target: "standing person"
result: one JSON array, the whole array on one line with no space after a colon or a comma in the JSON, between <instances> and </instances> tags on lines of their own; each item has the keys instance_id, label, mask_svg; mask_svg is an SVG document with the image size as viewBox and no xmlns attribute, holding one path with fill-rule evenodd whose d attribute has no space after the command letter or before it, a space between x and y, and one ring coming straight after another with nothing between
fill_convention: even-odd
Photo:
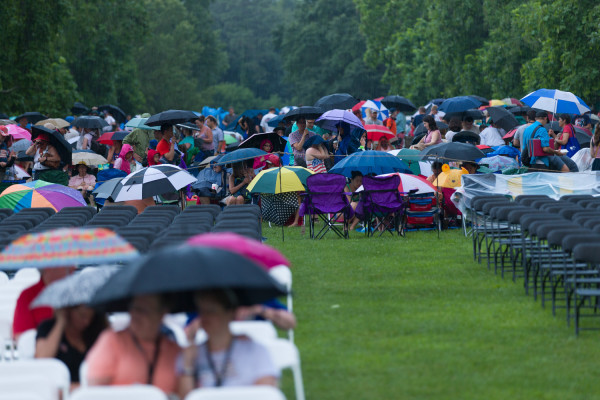
<instances>
[{"instance_id":1,"label":"standing person","mask_svg":"<svg viewBox=\"0 0 600 400\"><path fill-rule=\"evenodd\" d=\"M76 146L78 151L79 150L90 150L93 139L94 134L94 130L85 128L83 128L81 132Z\"/></svg>"},{"instance_id":2,"label":"standing person","mask_svg":"<svg viewBox=\"0 0 600 400\"><path fill-rule=\"evenodd\" d=\"M498 128L496 124L492 122L489 126L484 129L480 134L480 145L486 145L491 147L504 145L504 140L502 139L502 135Z\"/></svg>"},{"instance_id":3,"label":"standing person","mask_svg":"<svg viewBox=\"0 0 600 400\"><path fill-rule=\"evenodd\" d=\"M561 114L559 117L559 125L562 131L560 135L552 134L551 135L555 140L555 149L567 149L567 156L571 157L580 150L580 145L576 138L575 133L575 129L571 123L571 118L569 114Z\"/></svg>"},{"instance_id":4,"label":"standing person","mask_svg":"<svg viewBox=\"0 0 600 400\"><path fill-rule=\"evenodd\" d=\"M236 121L237 117L237 116L235 113L234 107L230 106L229 106L228 110L228 114L223 118L223 123L225 127L226 127L235 121Z\"/></svg>"},{"instance_id":5,"label":"standing person","mask_svg":"<svg viewBox=\"0 0 600 400\"><path fill-rule=\"evenodd\" d=\"M430 146L441 143L441 134L438 128L434 118L430 115L424 115L423 122L424 126L428 131L426 135L418 144L411 146L412 149L422 150Z\"/></svg>"},{"instance_id":6,"label":"standing person","mask_svg":"<svg viewBox=\"0 0 600 400\"><path fill-rule=\"evenodd\" d=\"M306 119L302 117L296 122L298 129L290 134L289 138L289 142L292 147L293 151L294 159L294 165L297 166L307 167L305 156L304 144L307 139L315 135L315 133L310 131L306 128Z\"/></svg>"},{"instance_id":7,"label":"standing person","mask_svg":"<svg viewBox=\"0 0 600 400\"><path fill-rule=\"evenodd\" d=\"M590 143L590 152L593 159L592 166L592 171L600 171L600 129L596 128L596 132L594 134Z\"/></svg>"},{"instance_id":8,"label":"standing person","mask_svg":"<svg viewBox=\"0 0 600 400\"><path fill-rule=\"evenodd\" d=\"M271 107L266 115L262 117L260 124L261 127L264 133L269 133L273 131L273 127L269 126L268 123L269 121L277 116L275 107Z\"/></svg>"},{"instance_id":9,"label":"standing person","mask_svg":"<svg viewBox=\"0 0 600 400\"><path fill-rule=\"evenodd\" d=\"M305 153L305 160L308 168L315 173L326 173L327 169L324 162L326 160L330 157L329 153L324 145L324 140L320 136L316 135L313 139L307 140L303 146Z\"/></svg>"},{"instance_id":10,"label":"standing person","mask_svg":"<svg viewBox=\"0 0 600 400\"><path fill-rule=\"evenodd\" d=\"M112 115L108 110L105 110L104 115L104 119L108 124L111 128L112 131L116 131L118 130L117 123L115 119Z\"/></svg>"},{"instance_id":11,"label":"standing person","mask_svg":"<svg viewBox=\"0 0 600 400\"><path fill-rule=\"evenodd\" d=\"M390 109L390 115L384 122L384 126L385 126L395 135L397 135L397 129L396 118L399 112L395 109L394 108Z\"/></svg>"},{"instance_id":12,"label":"standing person","mask_svg":"<svg viewBox=\"0 0 600 400\"><path fill-rule=\"evenodd\" d=\"M175 156L175 141L173 137L173 125L161 125L160 132L162 134L162 138L158 143L156 149L162 157L164 157L169 163L173 163Z\"/></svg>"},{"instance_id":13,"label":"standing person","mask_svg":"<svg viewBox=\"0 0 600 400\"><path fill-rule=\"evenodd\" d=\"M383 125L383 122L378 119L378 110L371 109L367 108L368 109L365 109L367 117L364 121L365 125Z\"/></svg>"},{"instance_id":14,"label":"standing person","mask_svg":"<svg viewBox=\"0 0 600 400\"><path fill-rule=\"evenodd\" d=\"M206 123L212 132L213 138L213 143L214 155L218 155L226 152L226 145L224 136L224 132L219 128L215 116L207 116L206 119Z\"/></svg>"},{"instance_id":15,"label":"standing person","mask_svg":"<svg viewBox=\"0 0 600 400\"><path fill-rule=\"evenodd\" d=\"M238 124L243 131L242 134L244 138L245 139L249 138L257 132L256 128L252 119L246 116L242 116L238 121Z\"/></svg>"},{"instance_id":16,"label":"standing person","mask_svg":"<svg viewBox=\"0 0 600 400\"><path fill-rule=\"evenodd\" d=\"M215 154L213 139L213 135L212 131L205 123L205 117L201 114L194 122L198 128L195 134L195 138L201 140L201 146L200 148L205 158L212 156Z\"/></svg>"},{"instance_id":17,"label":"standing person","mask_svg":"<svg viewBox=\"0 0 600 400\"><path fill-rule=\"evenodd\" d=\"M52 170L58 170L60 167L61 159L56 149L50 143L50 136L46 133L41 133L36 138L31 146L26 151L26 155L35 157L34 158L33 176L34 180L38 180L43 173ZM68 185L68 178L67 183Z\"/></svg>"},{"instance_id":18,"label":"standing person","mask_svg":"<svg viewBox=\"0 0 600 400\"><path fill-rule=\"evenodd\" d=\"M12 137L5 126L0 126L0 181L4 179L3 175L7 168L9 168L13 165L16 160L17 154L9 149L12 145Z\"/></svg>"},{"instance_id":19,"label":"standing person","mask_svg":"<svg viewBox=\"0 0 600 400\"><path fill-rule=\"evenodd\" d=\"M539 111L536 115L536 121L524 130L523 141L521 145L521 152L528 148L529 141L533 139L540 139L542 151L550 156L534 156L530 154L530 166L534 168L537 166L544 166L552 170L564 172L569 172L569 168L565 164L560 157L563 153L550 147L549 142L550 138L548 133L544 126L548 121L548 117L546 111Z\"/></svg>"},{"instance_id":20,"label":"standing person","mask_svg":"<svg viewBox=\"0 0 600 400\"><path fill-rule=\"evenodd\" d=\"M15 121L21 128L26 130L31 133L31 129L28 126L29 122L27 117L23 116L21 117L17 117L15 120Z\"/></svg>"}]
</instances>

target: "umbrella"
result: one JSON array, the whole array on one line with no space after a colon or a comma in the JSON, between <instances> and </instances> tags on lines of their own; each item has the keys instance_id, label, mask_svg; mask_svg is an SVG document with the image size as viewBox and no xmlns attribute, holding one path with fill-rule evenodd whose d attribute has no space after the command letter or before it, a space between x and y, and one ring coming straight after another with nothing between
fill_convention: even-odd
<instances>
[{"instance_id":1,"label":"umbrella","mask_svg":"<svg viewBox=\"0 0 600 400\"><path fill-rule=\"evenodd\" d=\"M81 116L76 118L73 122L73 126L76 127L90 129L101 129L107 126L109 126L107 122L102 118L97 116Z\"/></svg>"},{"instance_id":2,"label":"umbrella","mask_svg":"<svg viewBox=\"0 0 600 400\"><path fill-rule=\"evenodd\" d=\"M501 100L505 103L505 104L511 106L509 105L520 106L518 107L523 106L523 103L519 100L515 98L512 98L508 97Z\"/></svg>"},{"instance_id":3,"label":"umbrella","mask_svg":"<svg viewBox=\"0 0 600 400\"><path fill-rule=\"evenodd\" d=\"M442 104L443 103L445 99L443 98L437 98L429 101L430 106L433 105L438 105L438 106Z\"/></svg>"},{"instance_id":4,"label":"umbrella","mask_svg":"<svg viewBox=\"0 0 600 400\"><path fill-rule=\"evenodd\" d=\"M239 148L255 148L260 149L260 146L263 140L268 140L273 144L272 152L284 152L287 142L285 139L274 132L269 133L264 133L254 134L250 137L241 143L240 142Z\"/></svg>"},{"instance_id":5,"label":"umbrella","mask_svg":"<svg viewBox=\"0 0 600 400\"><path fill-rule=\"evenodd\" d=\"M345 110L350 109L360 101L350 94L344 93L337 93L322 97L313 105L326 111L327 110L341 109Z\"/></svg>"},{"instance_id":6,"label":"umbrella","mask_svg":"<svg viewBox=\"0 0 600 400\"><path fill-rule=\"evenodd\" d=\"M506 102L505 104L502 100L495 99L493 99L489 101L488 106L496 106L501 107L506 106Z\"/></svg>"},{"instance_id":7,"label":"umbrella","mask_svg":"<svg viewBox=\"0 0 600 400\"><path fill-rule=\"evenodd\" d=\"M104 182L93 190L92 194L94 194L96 198L105 199L110 197L114 190L117 185L121 182L123 178L119 177L117 178L113 178L109 180Z\"/></svg>"},{"instance_id":8,"label":"umbrella","mask_svg":"<svg viewBox=\"0 0 600 400\"><path fill-rule=\"evenodd\" d=\"M135 117L137 118L133 118L125 124L125 127L133 129L137 128L141 129L150 130L158 130L161 128L157 126L158 127L149 126L145 124L148 119L149 118L143 118Z\"/></svg>"},{"instance_id":9,"label":"umbrella","mask_svg":"<svg viewBox=\"0 0 600 400\"><path fill-rule=\"evenodd\" d=\"M86 206L85 201L79 191L62 185L50 183L40 180L36 180L28 183L11 185L0 194L0 208L8 208L12 209L16 212L24 208L30 208L49 207L57 211L65 207Z\"/></svg>"},{"instance_id":10,"label":"umbrella","mask_svg":"<svg viewBox=\"0 0 600 400\"><path fill-rule=\"evenodd\" d=\"M27 112L25 113L20 115L15 118L15 121L19 122L18 121L23 118L27 118L27 119L30 124L34 124L39 121L42 120L47 119L47 116L44 115L38 112Z\"/></svg>"},{"instance_id":11,"label":"umbrella","mask_svg":"<svg viewBox=\"0 0 600 400\"><path fill-rule=\"evenodd\" d=\"M415 149L404 148L402 149L389 151L388 153L396 156L406 163L413 174L417 175L421 175L421 170L419 162L421 158L420 151Z\"/></svg>"},{"instance_id":12,"label":"umbrella","mask_svg":"<svg viewBox=\"0 0 600 400\"><path fill-rule=\"evenodd\" d=\"M274 128L275 127L279 126L280 123L284 122L284 120L285 114L281 114L274 118L273 118L267 122L267 125Z\"/></svg>"},{"instance_id":13,"label":"umbrella","mask_svg":"<svg viewBox=\"0 0 600 400\"><path fill-rule=\"evenodd\" d=\"M561 132L562 130L560 127L560 126L558 121L552 121L545 125L544 124L544 128L549 131L551 129L555 132Z\"/></svg>"},{"instance_id":14,"label":"umbrella","mask_svg":"<svg viewBox=\"0 0 600 400\"><path fill-rule=\"evenodd\" d=\"M468 97L474 98L476 100L480 103L480 107L482 105L487 105L489 102L489 100L484 97L476 95L469 95Z\"/></svg>"},{"instance_id":15,"label":"umbrella","mask_svg":"<svg viewBox=\"0 0 600 400\"><path fill-rule=\"evenodd\" d=\"M41 126L35 125L31 127L32 131L32 140L36 139L38 135L44 133L48 135L50 139L50 143L57 151L61 159L61 162L67 165L72 163L72 145L66 141L62 134L61 134L55 130L51 130Z\"/></svg>"},{"instance_id":16,"label":"umbrella","mask_svg":"<svg viewBox=\"0 0 600 400\"><path fill-rule=\"evenodd\" d=\"M506 131L509 131L519 125L519 123L513 114L505 108L501 107L488 107L487 110L493 123Z\"/></svg>"},{"instance_id":17,"label":"umbrella","mask_svg":"<svg viewBox=\"0 0 600 400\"><path fill-rule=\"evenodd\" d=\"M61 118L47 118L49 119L42 120L36 123L35 125L39 125L43 126L47 123L49 123L53 125L58 129L67 128L71 125L69 122Z\"/></svg>"},{"instance_id":18,"label":"umbrella","mask_svg":"<svg viewBox=\"0 0 600 400\"><path fill-rule=\"evenodd\" d=\"M391 95L384 97L380 102L388 108L394 108L399 111L404 112L414 112L417 108L411 101L402 96L396 95Z\"/></svg>"},{"instance_id":19,"label":"umbrella","mask_svg":"<svg viewBox=\"0 0 600 400\"><path fill-rule=\"evenodd\" d=\"M316 124L322 128L328 130L332 131L336 131L338 126L342 121L362 130L364 130L364 127L361 122L359 118L355 116L352 112L340 109L334 109L324 113L323 115L316 120ZM351 132L346 132L347 135Z\"/></svg>"},{"instance_id":20,"label":"umbrella","mask_svg":"<svg viewBox=\"0 0 600 400\"><path fill-rule=\"evenodd\" d=\"M7 125L18 124L14 121L9 119L0 119L0 125Z\"/></svg>"},{"instance_id":21,"label":"umbrella","mask_svg":"<svg viewBox=\"0 0 600 400\"><path fill-rule=\"evenodd\" d=\"M450 143L443 143L431 146L421 152L422 159L435 160L440 159L450 161L473 161L485 157L485 154L475 146L471 144L452 142Z\"/></svg>"},{"instance_id":22,"label":"umbrella","mask_svg":"<svg viewBox=\"0 0 600 400\"><path fill-rule=\"evenodd\" d=\"M121 123L126 121L126 115L124 111L117 106L109 104L106 105L102 105L98 107L99 112L100 111L108 111L114 118L117 122Z\"/></svg>"},{"instance_id":23,"label":"umbrella","mask_svg":"<svg viewBox=\"0 0 600 400\"><path fill-rule=\"evenodd\" d=\"M373 173L377 175L387 173L397 172L408 173L412 173L407 165L397 157L382 151L368 150L354 153L346 157L335 165L329 172L341 174L347 177L351 177L352 171L359 171L364 175Z\"/></svg>"},{"instance_id":24,"label":"umbrella","mask_svg":"<svg viewBox=\"0 0 600 400\"><path fill-rule=\"evenodd\" d=\"M469 143L474 145L478 145L479 144L481 140L480 135L477 134L471 131L461 131L452 137L452 142L465 143Z\"/></svg>"},{"instance_id":25,"label":"umbrella","mask_svg":"<svg viewBox=\"0 0 600 400\"><path fill-rule=\"evenodd\" d=\"M448 121L453 117L457 117L461 119L463 119L466 117L470 117L474 119L474 120L483 119L484 115L482 111L478 109L467 109L469 110L458 112L445 113L444 120Z\"/></svg>"},{"instance_id":26,"label":"umbrella","mask_svg":"<svg viewBox=\"0 0 600 400\"><path fill-rule=\"evenodd\" d=\"M14 142L12 146L9 148L10 150L18 153L20 152L24 152L32 145L32 141L28 139L22 139L15 142Z\"/></svg>"},{"instance_id":27,"label":"umbrella","mask_svg":"<svg viewBox=\"0 0 600 400\"><path fill-rule=\"evenodd\" d=\"M89 166L96 166L108 163L108 161L102 156L90 150L80 150L76 151L73 151L72 158L72 164L75 165L82 163Z\"/></svg>"},{"instance_id":28,"label":"umbrella","mask_svg":"<svg viewBox=\"0 0 600 400\"><path fill-rule=\"evenodd\" d=\"M113 140L122 140L132 132L124 131L117 131L115 132L108 132L104 133L99 137L97 141L100 143L108 145L112 145L114 144Z\"/></svg>"},{"instance_id":29,"label":"umbrella","mask_svg":"<svg viewBox=\"0 0 600 400\"><path fill-rule=\"evenodd\" d=\"M480 160L479 163L481 165L485 165L493 171L500 171L505 170L511 168L519 168L519 163L514 159L510 157L500 155L496 155L498 156L487 157Z\"/></svg>"},{"instance_id":30,"label":"umbrella","mask_svg":"<svg viewBox=\"0 0 600 400\"><path fill-rule=\"evenodd\" d=\"M456 96L458 97L447 98L439 107L439 111L447 113L461 112L478 107L480 106L481 102L478 100L470 96Z\"/></svg>"},{"instance_id":31,"label":"umbrella","mask_svg":"<svg viewBox=\"0 0 600 400\"><path fill-rule=\"evenodd\" d=\"M586 129L581 127L574 126L575 130L575 136L581 146L588 145L590 144L592 136L590 132Z\"/></svg>"},{"instance_id":32,"label":"umbrella","mask_svg":"<svg viewBox=\"0 0 600 400\"><path fill-rule=\"evenodd\" d=\"M31 140L31 133L28 131L15 124L10 124L12 125L6 125L7 133L13 137L13 139L24 139Z\"/></svg>"},{"instance_id":33,"label":"umbrella","mask_svg":"<svg viewBox=\"0 0 600 400\"><path fill-rule=\"evenodd\" d=\"M507 132L502 138L503 139L512 139L514 136L518 128L513 128L513 129Z\"/></svg>"},{"instance_id":34,"label":"umbrella","mask_svg":"<svg viewBox=\"0 0 600 400\"><path fill-rule=\"evenodd\" d=\"M581 99L572 93L564 91L551 89L539 89L522 98L521 101L530 107L551 112L555 114L560 113L564 113L580 115L591 110Z\"/></svg>"},{"instance_id":35,"label":"umbrella","mask_svg":"<svg viewBox=\"0 0 600 400\"><path fill-rule=\"evenodd\" d=\"M234 144L235 143L239 143L238 139L233 134L229 133L224 133L224 137L226 145Z\"/></svg>"},{"instance_id":36,"label":"umbrella","mask_svg":"<svg viewBox=\"0 0 600 400\"><path fill-rule=\"evenodd\" d=\"M266 193L275 194L287 192L303 192L307 189L305 187L307 177L314 173L306 168L290 166L291 167L272 168L260 171L249 184L247 188L251 193Z\"/></svg>"},{"instance_id":37,"label":"umbrella","mask_svg":"<svg viewBox=\"0 0 600 400\"><path fill-rule=\"evenodd\" d=\"M168 164L161 164L147 167L131 173L123 179L115 188L111 196L115 202L134 200L140 200L163 194L174 192L196 182L196 178L188 172L177 166Z\"/></svg>"},{"instance_id":38,"label":"umbrella","mask_svg":"<svg viewBox=\"0 0 600 400\"><path fill-rule=\"evenodd\" d=\"M57 309L89 304L93 296L100 287L104 285L109 278L118 270L112 267L99 267L84 271L80 271L52 283L48 286L38 295L30 306L30 308L44 307L45 306Z\"/></svg>"},{"instance_id":39,"label":"umbrella","mask_svg":"<svg viewBox=\"0 0 600 400\"><path fill-rule=\"evenodd\" d=\"M388 128L384 126L380 125L365 125L364 128L367 132L367 138L374 141L379 141L382 137L386 137L389 141L390 140L395 137L394 133Z\"/></svg>"},{"instance_id":40,"label":"umbrella","mask_svg":"<svg viewBox=\"0 0 600 400\"><path fill-rule=\"evenodd\" d=\"M234 151L230 153L226 154L219 160L218 165L224 165L243 161L270 154L262 150L255 148L243 148Z\"/></svg>"},{"instance_id":41,"label":"umbrella","mask_svg":"<svg viewBox=\"0 0 600 400\"><path fill-rule=\"evenodd\" d=\"M361 110L361 108L364 104L367 101L363 100L362 100L352 107L351 111L354 113Z\"/></svg>"},{"instance_id":42,"label":"umbrella","mask_svg":"<svg viewBox=\"0 0 600 400\"><path fill-rule=\"evenodd\" d=\"M7 114L3 113L0 112L0 119L3 119L8 120L9 118L9 116Z\"/></svg>"},{"instance_id":43,"label":"umbrella","mask_svg":"<svg viewBox=\"0 0 600 400\"><path fill-rule=\"evenodd\" d=\"M483 152L483 153L487 155L489 153L494 152L494 149L491 147L486 145L482 145L480 144L475 146ZM503 146L498 146L501 147Z\"/></svg>"},{"instance_id":44,"label":"umbrella","mask_svg":"<svg viewBox=\"0 0 600 400\"><path fill-rule=\"evenodd\" d=\"M449 168L445 171L441 172L433 183L434 186L439 187L450 188L454 188L458 187L462 185L461 180L461 176L466 172L462 169L449 169Z\"/></svg>"},{"instance_id":45,"label":"umbrella","mask_svg":"<svg viewBox=\"0 0 600 400\"><path fill-rule=\"evenodd\" d=\"M420 123L416 128L414 132L415 137L421 134L426 134L427 132L426 128L425 128L423 123ZM437 124L438 129L448 129L448 125L445 123L440 121L436 121L436 126Z\"/></svg>"},{"instance_id":46,"label":"umbrella","mask_svg":"<svg viewBox=\"0 0 600 400\"><path fill-rule=\"evenodd\" d=\"M284 121L296 121L300 118L311 119L316 119L320 117L324 112L324 110L318 107L307 106L303 106L292 110L287 113L283 118Z\"/></svg>"},{"instance_id":47,"label":"umbrella","mask_svg":"<svg viewBox=\"0 0 600 400\"><path fill-rule=\"evenodd\" d=\"M151 116L151 117L146 120L145 124L150 126L173 125L194 120L198 117L194 112L190 111L182 110L167 110Z\"/></svg>"},{"instance_id":48,"label":"umbrella","mask_svg":"<svg viewBox=\"0 0 600 400\"><path fill-rule=\"evenodd\" d=\"M516 106L518 107L513 107L509 108L509 111L514 114L527 113L530 109L531 111L531 107L527 106Z\"/></svg>"},{"instance_id":49,"label":"umbrella","mask_svg":"<svg viewBox=\"0 0 600 400\"><path fill-rule=\"evenodd\" d=\"M218 248L231 251L251 259L259 265L263 266L267 269L281 265L290 266L290 261L276 249L260 242L234 233L207 233L194 236L187 240L186 244L191 245ZM294 194L294 199L296 203L296 208L298 208L298 203Z\"/></svg>"},{"instance_id":50,"label":"umbrella","mask_svg":"<svg viewBox=\"0 0 600 400\"><path fill-rule=\"evenodd\" d=\"M374 110L378 112L377 119L383 121L389 117L389 111L380 101L372 100L367 100L361 107L362 114L363 118L367 118L366 111L368 109Z\"/></svg>"},{"instance_id":51,"label":"umbrella","mask_svg":"<svg viewBox=\"0 0 600 400\"><path fill-rule=\"evenodd\" d=\"M431 184L428 180L422 177L414 175L401 173L392 173L390 174L383 174L377 176L384 177L394 175L398 175L400 178L400 183L398 187L398 191L403 193L407 193L412 191L416 194L423 193L431 193L437 191L436 187ZM361 185L357 190L357 192L365 189Z\"/></svg>"},{"instance_id":52,"label":"umbrella","mask_svg":"<svg viewBox=\"0 0 600 400\"><path fill-rule=\"evenodd\" d=\"M17 179L26 179L31 177L24 169L15 164L15 165L12 166L14 174L15 175ZM17 158L17 160L22 161L24 160ZM32 158L31 161L33 160Z\"/></svg>"},{"instance_id":53,"label":"umbrella","mask_svg":"<svg viewBox=\"0 0 600 400\"><path fill-rule=\"evenodd\" d=\"M318 135L315 135L308 138L303 145L303 149L306 150L311 147L313 146L317 146L325 143L325 141L322 137Z\"/></svg>"},{"instance_id":54,"label":"umbrella","mask_svg":"<svg viewBox=\"0 0 600 400\"><path fill-rule=\"evenodd\" d=\"M138 256L137 250L130 244L115 233L105 228L61 228L42 232L25 234L8 245L0 255L0 269L14 270L26 267L35 268L114 263L127 261Z\"/></svg>"},{"instance_id":55,"label":"umbrella","mask_svg":"<svg viewBox=\"0 0 600 400\"><path fill-rule=\"evenodd\" d=\"M172 294L176 301L170 312L196 311L193 295L195 291L206 289L229 289L235 293L239 305L251 305L260 304L286 293L285 289L268 274L264 269L248 258L227 250L200 246L184 246L176 248L168 247L147 255L134 262L126 268L122 268L107 281L105 285L98 290L92 300L91 305L99 306L108 311L127 311L130 297L147 294Z\"/></svg>"},{"instance_id":56,"label":"umbrella","mask_svg":"<svg viewBox=\"0 0 600 400\"><path fill-rule=\"evenodd\" d=\"M292 192L286 192L288 193L270 194L265 193L261 194L261 213L263 220L267 221L279 226L284 226L297 211L299 207L298 202L297 194Z\"/></svg>"},{"instance_id":57,"label":"umbrella","mask_svg":"<svg viewBox=\"0 0 600 400\"><path fill-rule=\"evenodd\" d=\"M73 107L71 108L71 112L76 115L81 115L86 114L90 111L88 107L86 107L83 103L79 102L75 102Z\"/></svg>"}]
</instances>

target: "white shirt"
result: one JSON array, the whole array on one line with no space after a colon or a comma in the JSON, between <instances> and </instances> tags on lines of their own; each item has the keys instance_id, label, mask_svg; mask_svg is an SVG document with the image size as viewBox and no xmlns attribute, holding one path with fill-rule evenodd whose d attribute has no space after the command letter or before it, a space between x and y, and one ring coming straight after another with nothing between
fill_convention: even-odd
<instances>
[{"instance_id":1,"label":"white shirt","mask_svg":"<svg viewBox=\"0 0 600 400\"><path fill-rule=\"evenodd\" d=\"M112 126L113 125L117 124L116 123L115 119L110 115L108 115L104 118L107 123Z\"/></svg>"},{"instance_id":2,"label":"white shirt","mask_svg":"<svg viewBox=\"0 0 600 400\"><path fill-rule=\"evenodd\" d=\"M445 140L446 138L447 142L452 142L452 140L453 136L457 134L459 132L455 132L450 130L448 131L447 132L445 136Z\"/></svg>"},{"instance_id":3,"label":"white shirt","mask_svg":"<svg viewBox=\"0 0 600 400\"><path fill-rule=\"evenodd\" d=\"M271 132L275 129L267 124L269 121L277 116L275 113L270 113L270 112L263 116L261 120L260 125L264 132L267 133Z\"/></svg>"},{"instance_id":4,"label":"white shirt","mask_svg":"<svg viewBox=\"0 0 600 400\"><path fill-rule=\"evenodd\" d=\"M499 130L493 126L489 126L483 130L480 134L481 141L480 144L489 146L491 147L496 146L500 146L504 145L504 140L503 142L502 136Z\"/></svg>"}]
</instances>

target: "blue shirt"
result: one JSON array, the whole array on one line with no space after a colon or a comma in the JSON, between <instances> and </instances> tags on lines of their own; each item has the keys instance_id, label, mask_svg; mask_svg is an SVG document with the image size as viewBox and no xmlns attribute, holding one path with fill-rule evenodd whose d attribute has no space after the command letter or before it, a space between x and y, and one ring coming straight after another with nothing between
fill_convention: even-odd
<instances>
[{"instance_id":1,"label":"blue shirt","mask_svg":"<svg viewBox=\"0 0 600 400\"><path fill-rule=\"evenodd\" d=\"M540 139L542 148L549 147L549 143L550 139L548 132L540 123L537 121L526 128L523 134L523 140L521 146L521 151L527 147L530 140L533 139ZM549 161L547 156L539 157L535 157L530 154L531 164L535 164L538 160L542 162L547 166L549 166ZM535 128L539 126L540 128L535 131Z\"/></svg>"}]
</instances>

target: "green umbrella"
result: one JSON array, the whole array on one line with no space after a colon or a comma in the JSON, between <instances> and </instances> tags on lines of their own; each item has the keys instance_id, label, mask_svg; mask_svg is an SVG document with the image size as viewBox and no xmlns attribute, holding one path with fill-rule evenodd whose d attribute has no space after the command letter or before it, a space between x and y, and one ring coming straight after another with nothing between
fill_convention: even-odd
<instances>
[{"instance_id":1,"label":"green umbrella","mask_svg":"<svg viewBox=\"0 0 600 400\"><path fill-rule=\"evenodd\" d=\"M247 188L252 193L267 193L274 194L290 192L301 192L305 191L306 179L314 172L302 167L284 167L280 168L273 168L261 171L250 183Z\"/></svg>"},{"instance_id":2,"label":"green umbrella","mask_svg":"<svg viewBox=\"0 0 600 400\"><path fill-rule=\"evenodd\" d=\"M238 143L238 141L233 135L229 134L225 134L224 136L226 145L229 145L234 143Z\"/></svg>"},{"instance_id":3,"label":"green umbrella","mask_svg":"<svg viewBox=\"0 0 600 400\"><path fill-rule=\"evenodd\" d=\"M145 125L145 122L149 119L147 118L141 118L135 117L137 118L133 118L125 124L125 127L134 128L136 128L148 130L160 130L160 127L152 127Z\"/></svg>"},{"instance_id":4,"label":"green umbrella","mask_svg":"<svg viewBox=\"0 0 600 400\"><path fill-rule=\"evenodd\" d=\"M398 151L396 155L399 158L407 164L412 173L416 175L420 175L421 171L419 163L420 158L420 151L415 149L403 148Z\"/></svg>"}]
</instances>

